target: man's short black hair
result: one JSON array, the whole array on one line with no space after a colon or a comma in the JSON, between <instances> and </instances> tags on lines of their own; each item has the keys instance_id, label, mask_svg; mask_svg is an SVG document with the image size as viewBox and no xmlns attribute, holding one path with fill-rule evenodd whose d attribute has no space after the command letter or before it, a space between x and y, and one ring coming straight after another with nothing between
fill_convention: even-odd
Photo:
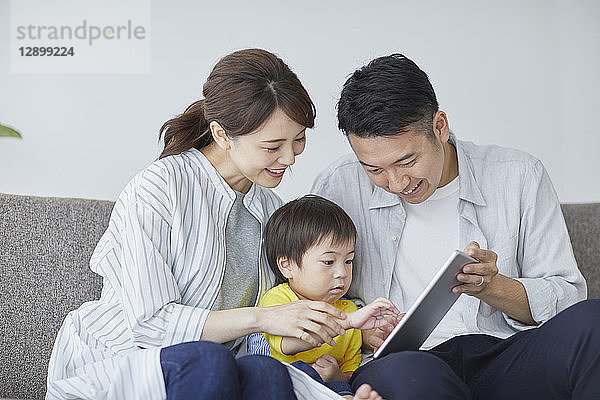
<instances>
[{"instance_id":1,"label":"man's short black hair","mask_svg":"<svg viewBox=\"0 0 600 400\"><path fill-rule=\"evenodd\" d=\"M331 238L332 244L343 244L356 242L356 229L352 220L340 206L324 198L314 195L306 195L284 205L273 213L266 225L264 233L264 245L269 265L276 277L276 284L288 282L279 269L277 263L278 257L286 257L300 267L304 255L311 247L319 244L322 240Z\"/></svg>"},{"instance_id":2,"label":"man's short black hair","mask_svg":"<svg viewBox=\"0 0 600 400\"><path fill-rule=\"evenodd\" d=\"M367 65L355 71L345 83L337 107L338 127L346 135L352 134L361 137L386 136L405 132L414 124L423 124L427 131L433 132L431 127L433 115L438 111L438 104L434 90L425 72L412 61L400 53L374 59Z\"/></svg>"}]
</instances>

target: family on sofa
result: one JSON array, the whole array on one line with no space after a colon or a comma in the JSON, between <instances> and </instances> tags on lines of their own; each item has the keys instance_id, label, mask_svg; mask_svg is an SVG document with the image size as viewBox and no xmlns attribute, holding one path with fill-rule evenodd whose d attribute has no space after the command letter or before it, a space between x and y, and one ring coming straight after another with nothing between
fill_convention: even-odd
<instances>
[{"instance_id":1,"label":"family on sofa","mask_svg":"<svg viewBox=\"0 0 600 400\"><path fill-rule=\"evenodd\" d=\"M591 399L600 394L600 300L586 300L586 283L575 262L561 208L547 172L539 160L521 151L460 141L450 130L448 116L440 108L427 74L401 53L378 58L353 73L344 84L337 109L339 128L346 136L354 153L335 161L318 176L309 195L284 206L273 190L305 147L307 128L313 128L317 110L299 79L279 57L261 49L246 49L224 56L214 67L203 87L203 97L159 129L165 145L159 159L134 177L119 196L105 232L91 257L90 268L104 278L101 298L69 312L56 338L48 369L47 399L193 399L333 399L337 398L384 399ZM441 263L454 249L461 249L480 262L465 266L453 291L462 295L420 350L399 352L361 364L360 351L377 349L435 274ZM270 346L270 356L254 354L246 339L252 334L263 334Z\"/></svg>"}]
</instances>

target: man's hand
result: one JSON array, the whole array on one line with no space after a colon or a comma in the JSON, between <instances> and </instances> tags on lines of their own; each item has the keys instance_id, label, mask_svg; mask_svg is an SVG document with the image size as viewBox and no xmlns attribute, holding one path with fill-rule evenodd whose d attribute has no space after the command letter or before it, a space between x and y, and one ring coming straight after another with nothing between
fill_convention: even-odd
<instances>
[{"instance_id":1,"label":"man's hand","mask_svg":"<svg viewBox=\"0 0 600 400\"><path fill-rule=\"evenodd\" d=\"M318 358L312 366L322 378L324 382L341 381L346 381L345 376L343 375L335 358L327 354L324 354Z\"/></svg>"},{"instance_id":2,"label":"man's hand","mask_svg":"<svg viewBox=\"0 0 600 400\"><path fill-rule=\"evenodd\" d=\"M498 258L496 253L490 250L481 249L478 243L473 241L463 250L466 254L480 261L480 263L472 264L468 264L464 266L461 273L457 275L457 280L465 284L453 287L453 293L463 293L477 297L487 289L494 283L494 279L498 276L498 269L496 263Z\"/></svg>"},{"instance_id":3,"label":"man's hand","mask_svg":"<svg viewBox=\"0 0 600 400\"><path fill-rule=\"evenodd\" d=\"M510 278L499 273L497 265L497 254L490 250L480 249L478 242L471 242L465 249L465 253L477 259L481 263L464 265L462 272L456 278L464 284L452 288L454 293L463 293L476 297L482 301L513 318L525 324L533 326L539 324L533 319L526 290L522 283L515 279Z\"/></svg>"},{"instance_id":4,"label":"man's hand","mask_svg":"<svg viewBox=\"0 0 600 400\"><path fill-rule=\"evenodd\" d=\"M340 320L340 324L345 327L365 330L383 327L392 324L385 317L394 317L393 320L400 315L400 313L393 303L389 300L381 297L352 313L346 313L346 320Z\"/></svg>"}]
</instances>

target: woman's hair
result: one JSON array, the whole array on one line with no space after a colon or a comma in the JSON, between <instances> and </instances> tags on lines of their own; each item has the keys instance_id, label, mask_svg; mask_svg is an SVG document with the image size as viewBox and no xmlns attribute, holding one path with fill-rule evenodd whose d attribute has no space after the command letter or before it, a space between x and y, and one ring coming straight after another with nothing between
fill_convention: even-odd
<instances>
[{"instance_id":1,"label":"woman's hair","mask_svg":"<svg viewBox=\"0 0 600 400\"><path fill-rule=\"evenodd\" d=\"M264 245L270 267L276 277L276 284L288 282L279 269L277 263L278 257L285 257L300 266L304 255L309 248L318 244L325 239L330 239L333 244L343 244L354 242L356 238L356 229L352 220L340 206L328 200L316 195L307 195L284 205L273 213L266 225L264 233Z\"/></svg>"},{"instance_id":2,"label":"woman's hair","mask_svg":"<svg viewBox=\"0 0 600 400\"><path fill-rule=\"evenodd\" d=\"M182 114L165 122L160 129L159 136L164 138L164 149L159 158L181 153L192 148L201 149L214 141L208 125L213 121L220 124L230 138L248 134L261 127L278 107L291 119L302 126L313 128L316 114L316 109L307 92L297 77L281 59L266 50L258 49L246 49L235 52L224 57L215 65L203 87L203 99L192 103Z\"/></svg>"},{"instance_id":3,"label":"woman's hair","mask_svg":"<svg viewBox=\"0 0 600 400\"><path fill-rule=\"evenodd\" d=\"M344 84L337 106L338 127L346 135L350 134L362 137L385 136L406 132L413 124L418 124L421 131L433 136L432 119L438 108L438 104L434 90L425 72L418 67L414 62L401 54L390 54L392 55L377 58L353 73Z\"/></svg>"}]
</instances>

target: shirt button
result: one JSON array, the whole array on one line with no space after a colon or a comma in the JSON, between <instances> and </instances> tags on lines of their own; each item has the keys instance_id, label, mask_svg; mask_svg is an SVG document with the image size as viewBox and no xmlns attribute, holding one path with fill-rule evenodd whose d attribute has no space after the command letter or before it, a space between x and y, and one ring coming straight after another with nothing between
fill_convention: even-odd
<instances>
[{"instance_id":1,"label":"shirt button","mask_svg":"<svg viewBox=\"0 0 600 400\"><path fill-rule=\"evenodd\" d=\"M397 236L396 235L392 235L391 238L392 241L396 241L397 240Z\"/></svg>"},{"instance_id":2,"label":"shirt button","mask_svg":"<svg viewBox=\"0 0 600 400\"><path fill-rule=\"evenodd\" d=\"M404 211L400 208L397 210L398 214L402 214L403 212Z\"/></svg>"},{"instance_id":3,"label":"shirt button","mask_svg":"<svg viewBox=\"0 0 600 400\"><path fill-rule=\"evenodd\" d=\"M384 287L386 283L386 281L384 280L382 280L381 283Z\"/></svg>"}]
</instances>

